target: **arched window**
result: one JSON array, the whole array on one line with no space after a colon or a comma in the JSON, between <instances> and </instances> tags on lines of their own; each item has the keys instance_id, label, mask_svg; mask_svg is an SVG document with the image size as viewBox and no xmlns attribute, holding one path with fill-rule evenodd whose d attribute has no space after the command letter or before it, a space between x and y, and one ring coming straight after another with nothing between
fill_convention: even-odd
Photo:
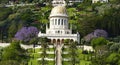
<instances>
[{"instance_id":1,"label":"arched window","mask_svg":"<svg viewBox=\"0 0 120 65\"><path fill-rule=\"evenodd\" d=\"M68 30L67 33L68 34L69 34Z\"/></svg>"},{"instance_id":2,"label":"arched window","mask_svg":"<svg viewBox=\"0 0 120 65\"><path fill-rule=\"evenodd\" d=\"M57 32L60 33L60 31Z\"/></svg>"},{"instance_id":3,"label":"arched window","mask_svg":"<svg viewBox=\"0 0 120 65\"><path fill-rule=\"evenodd\" d=\"M62 18L61 25L63 25L63 20Z\"/></svg>"},{"instance_id":4,"label":"arched window","mask_svg":"<svg viewBox=\"0 0 120 65\"><path fill-rule=\"evenodd\" d=\"M57 19L55 19L55 25L57 25Z\"/></svg>"},{"instance_id":5,"label":"arched window","mask_svg":"<svg viewBox=\"0 0 120 65\"><path fill-rule=\"evenodd\" d=\"M60 19L58 19L58 25L60 25Z\"/></svg>"}]
</instances>

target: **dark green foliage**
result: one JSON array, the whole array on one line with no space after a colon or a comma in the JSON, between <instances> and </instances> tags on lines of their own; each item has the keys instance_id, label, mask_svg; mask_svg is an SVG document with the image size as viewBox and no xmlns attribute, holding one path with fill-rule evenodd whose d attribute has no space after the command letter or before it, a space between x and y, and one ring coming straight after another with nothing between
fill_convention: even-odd
<instances>
[{"instance_id":1,"label":"dark green foliage","mask_svg":"<svg viewBox=\"0 0 120 65\"><path fill-rule=\"evenodd\" d=\"M109 39L109 40L114 42L119 43L120 41L120 36L116 36L118 37L110 38Z\"/></svg>"},{"instance_id":2,"label":"dark green foliage","mask_svg":"<svg viewBox=\"0 0 120 65\"><path fill-rule=\"evenodd\" d=\"M120 55L116 53L111 53L106 59L107 64L114 65L119 65L119 64L120 58L119 60L120 56Z\"/></svg>"},{"instance_id":3,"label":"dark green foliage","mask_svg":"<svg viewBox=\"0 0 120 65\"><path fill-rule=\"evenodd\" d=\"M4 8L0 7L0 21L4 20L9 16L9 14L13 13L12 12L12 9L10 8ZM0 22L0 23L1 23L2 22Z\"/></svg>"},{"instance_id":4,"label":"dark green foliage","mask_svg":"<svg viewBox=\"0 0 120 65\"><path fill-rule=\"evenodd\" d=\"M49 62L44 59L47 57L47 49L49 48L48 43L48 39L46 38L40 38L39 41L41 43L42 51L41 55L40 55L42 59L40 62L41 65L47 65L48 63L46 62Z\"/></svg>"},{"instance_id":5,"label":"dark green foliage","mask_svg":"<svg viewBox=\"0 0 120 65\"><path fill-rule=\"evenodd\" d=\"M96 24L100 26L99 27L106 30L107 32L108 30L109 36L116 36L120 35L120 32L117 30L120 29L120 25L119 21L120 21L119 19L120 15L120 8L112 8L107 11L106 12L103 16L101 20Z\"/></svg>"},{"instance_id":6,"label":"dark green foliage","mask_svg":"<svg viewBox=\"0 0 120 65\"><path fill-rule=\"evenodd\" d=\"M120 4L120 0L110 0L110 3L116 4Z\"/></svg>"},{"instance_id":7,"label":"dark green foliage","mask_svg":"<svg viewBox=\"0 0 120 65\"><path fill-rule=\"evenodd\" d=\"M92 4L92 0L83 0L83 3L86 5L91 5Z\"/></svg>"},{"instance_id":8,"label":"dark green foliage","mask_svg":"<svg viewBox=\"0 0 120 65\"><path fill-rule=\"evenodd\" d=\"M20 65L20 63L18 61L14 60L7 60L5 61L0 61L0 65Z\"/></svg>"},{"instance_id":9,"label":"dark green foliage","mask_svg":"<svg viewBox=\"0 0 120 65\"><path fill-rule=\"evenodd\" d=\"M82 21L78 24L82 25L77 29L79 29L82 36L84 36L91 32L93 32L94 29L95 31L96 26L95 28L96 22L95 20L94 22L95 18L85 18L84 21Z\"/></svg>"},{"instance_id":10,"label":"dark green foliage","mask_svg":"<svg viewBox=\"0 0 120 65\"><path fill-rule=\"evenodd\" d=\"M91 41L91 45L94 47L104 45L106 45L108 42L105 38L101 37L97 38L96 38Z\"/></svg>"},{"instance_id":11,"label":"dark green foliage","mask_svg":"<svg viewBox=\"0 0 120 65\"><path fill-rule=\"evenodd\" d=\"M20 20L26 21L23 23L29 25L30 25L30 22L31 24L34 20L34 15L32 11L30 10L32 9L22 9L24 10L20 11Z\"/></svg>"},{"instance_id":12,"label":"dark green foliage","mask_svg":"<svg viewBox=\"0 0 120 65\"><path fill-rule=\"evenodd\" d=\"M89 51L86 50L82 51L82 54L88 54L88 52Z\"/></svg>"},{"instance_id":13,"label":"dark green foliage","mask_svg":"<svg viewBox=\"0 0 120 65\"><path fill-rule=\"evenodd\" d=\"M5 3L8 3L10 1L8 0L0 0L0 4L3 3L1 4Z\"/></svg>"},{"instance_id":14,"label":"dark green foliage","mask_svg":"<svg viewBox=\"0 0 120 65\"><path fill-rule=\"evenodd\" d=\"M2 41L3 43L3 39L6 35L7 37L7 27L8 21L6 20L11 13L12 13L12 9L10 8L6 8L0 7L0 38Z\"/></svg>"},{"instance_id":15,"label":"dark green foliage","mask_svg":"<svg viewBox=\"0 0 120 65\"><path fill-rule=\"evenodd\" d=\"M105 59L109 53L108 46L107 47L108 42L105 38L101 37L97 38L96 38L91 41L91 44L95 50L94 56L95 56L92 61L92 64L94 65L98 65L96 64L101 65L106 65L106 63L105 61L104 63Z\"/></svg>"},{"instance_id":16,"label":"dark green foliage","mask_svg":"<svg viewBox=\"0 0 120 65\"><path fill-rule=\"evenodd\" d=\"M0 48L0 62L2 58L2 56L3 48L1 46Z\"/></svg>"},{"instance_id":17,"label":"dark green foliage","mask_svg":"<svg viewBox=\"0 0 120 65\"><path fill-rule=\"evenodd\" d=\"M3 51L2 56L2 60L6 61L7 60L11 60L22 61L22 59L25 59L25 55L24 57L25 52L20 46L19 42L18 41L14 41L9 45L11 46L6 47Z\"/></svg>"},{"instance_id":18,"label":"dark green foliage","mask_svg":"<svg viewBox=\"0 0 120 65\"><path fill-rule=\"evenodd\" d=\"M82 14L76 13L79 14L76 22L78 22L78 23L74 25L77 26L77 27L78 28L73 30L78 30L81 34L81 36L84 36L96 29L103 29L107 31L109 35L108 36L112 37L120 35L120 32L118 30L120 27L119 19L120 15L120 7L116 5L106 4L102 4L96 3L98 4L94 4L93 3L92 8L93 9L89 10L91 5L87 6L89 5L82 4L78 5L77 9L78 11L79 12L83 11L82 12L84 13L80 13ZM91 13L90 15L88 14ZM88 7L88 11L87 9ZM77 25L78 24L80 25Z\"/></svg>"},{"instance_id":19,"label":"dark green foliage","mask_svg":"<svg viewBox=\"0 0 120 65\"><path fill-rule=\"evenodd\" d=\"M113 43L110 47L110 51L112 52L116 52L119 53L120 51L120 43Z\"/></svg>"},{"instance_id":20,"label":"dark green foliage","mask_svg":"<svg viewBox=\"0 0 120 65\"><path fill-rule=\"evenodd\" d=\"M79 54L77 50L78 49L77 46L77 42L69 41L69 46L68 44L69 50L69 52L68 52L71 59L70 61L70 65L74 65L79 64L79 60L78 55Z\"/></svg>"},{"instance_id":21,"label":"dark green foliage","mask_svg":"<svg viewBox=\"0 0 120 65\"><path fill-rule=\"evenodd\" d=\"M12 21L11 25L10 26L8 32L9 30L8 36L9 38L13 38L16 33L18 29L17 22L16 21Z\"/></svg>"}]
</instances>

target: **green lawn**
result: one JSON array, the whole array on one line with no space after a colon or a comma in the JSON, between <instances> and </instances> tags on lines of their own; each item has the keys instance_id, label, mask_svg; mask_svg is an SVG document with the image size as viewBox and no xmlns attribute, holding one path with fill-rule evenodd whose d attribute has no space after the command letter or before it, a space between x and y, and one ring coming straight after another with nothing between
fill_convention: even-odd
<instances>
[{"instance_id":1,"label":"green lawn","mask_svg":"<svg viewBox=\"0 0 120 65\"><path fill-rule=\"evenodd\" d=\"M35 51L36 53L41 51L43 49L39 48L36 48Z\"/></svg>"},{"instance_id":2,"label":"green lawn","mask_svg":"<svg viewBox=\"0 0 120 65\"><path fill-rule=\"evenodd\" d=\"M55 62L53 61L48 61L48 65L55 65Z\"/></svg>"},{"instance_id":3,"label":"green lawn","mask_svg":"<svg viewBox=\"0 0 120 65\"><path fill-rule=\"evenodd\" d=\"M90 65L91 63L91 61L89 61L81 60L80 63L80 65Z\"/></svg>"},{"instance_id":4,"label":"green lawn","mask_svg":"<svg viewBox=\"0 0 120 65\"><path fill-rule=\"evenodd\" d=\"M70 57L69 54L62 54L62 57L65 58L69 58Z\"/></svg>"},{"instance_id":5,"label":"green lawn","mask_svg":"<svg viewBox=\"0 0 120 65\"><path fill-rule=\"evenodd\" d=\"M37 59L30 59L30 62L29 60L28 65L39 65L39 63Z\"/></svg>"},{"instance_id":6,"label":"green lawn","mask_svg":"<svg viewBox=\"0 0 120 65\"><path fill-rule=\"evenodd\" d=\"M32 53L31 56L32 57L36 59L36 58L40 58L41 55L38 53Z\"/></svg>"},{"instance_id":7,"label":"green lawn","mask_svg":"<svg viewBox=\"0 0 120 65\"><path fill-rule=\"evenodd\" d=\"M63 61L62 64L65 65L69 65L70 62L68 61Z\"/></svg>"},{"instance_id":8,"label":"green lawn","mask_svg":"<svg viewBox=\"0 0 120 65\"><path fill-rule=\"evenodd\" d=\"M54 48L49 48L48 51L54 51Z\"/></svg>"},{"instance_id":9,"label":"green lawn","mask_svg":"<svg viewBox=\"0 0 120 65\"><path fill-rule=\"evenodd\" d=\"M53 54L48 54L47 57L50 58L54 58L56 56Z\"/></svg>"}]
</instances>

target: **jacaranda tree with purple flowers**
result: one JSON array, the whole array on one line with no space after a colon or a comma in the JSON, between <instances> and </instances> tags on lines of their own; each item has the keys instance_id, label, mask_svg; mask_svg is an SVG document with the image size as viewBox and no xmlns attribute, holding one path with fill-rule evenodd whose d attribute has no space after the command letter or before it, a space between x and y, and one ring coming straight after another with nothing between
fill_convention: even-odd
<instances>
[{"instance_id":1,"label":"jacaranda tree with purple flowers","mask_svg":"<svg viewBox=\"0 0 120 65\"><path fill-rule=\"evenodd\" d=\"M94 29L94 36L97 37L103 37L107 38L108 37L108 33L104 30L100 29L96 29L95 31Z\"/></svg>"},{"instance_id":2,"label":"jacaranda tree with purple flowers","mask_svg":"<svg viewBox=\"0 0 120 65\"><path fill-rule=\"evenodd\" d=\"M104 30L100 29L97 29L95 30L86 36L84 38L85 41L90 42L90 40L94 38L101 37L107 38L108 37L108 33Z\"/></svg>"},{"instance_id":3,"label":"jacaranda tree with purple flowers","mask_svg":"<svg viewBox=\"0 0 120 65\"><path fill-rule=\"evenodd\" d=\"M34 39L37 38L38 33L38 29L35 27L32 26L28 27L24 27L18 31L15 35L15 39L25 42L29 42Z\"/></svg>"}]
</instances>

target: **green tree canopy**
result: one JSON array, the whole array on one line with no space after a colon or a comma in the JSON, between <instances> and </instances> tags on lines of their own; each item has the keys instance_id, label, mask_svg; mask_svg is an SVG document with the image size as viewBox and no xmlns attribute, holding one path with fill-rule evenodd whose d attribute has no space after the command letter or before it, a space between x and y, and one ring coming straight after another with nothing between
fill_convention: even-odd
<instances>
[{"instance_id":1,"label":"green tree canopy","mask_svg":"<svg viewBox=\"0 0 120 65\"><path fill-rule=\"evenodd\" d=\"M106 58L106 62L111 65L119 65L119 62L120 60L119 61L120 56L120 55L116 53L112 53Z\"/></svg>"},{"instance_id":2,"label":"green tree canopy","mask_svg":"<svg viewBox=\"0 0 120 65\"><path fill-rule=\"evenodd\" d=\"M93 46L94 49L97 45L98 46L106 45L108 42L105 38L101 37L97 38L96 38L91 41L91 45Z\"/></svg>"},{"instance_id":3,"label":"green tree canopy","mask_svg":"<svg viewBox=\"0 0 120 65\"><path fill-rule=\"evenodd\" d=\"M9 45L11 46L6 47L3 51L2 56L2 60L12 60L21 61L23 57L24 59L25 55L24 57L24 51L20 46L19 42L18 41L14 41Z\"/></svg>"}]
</instances>

